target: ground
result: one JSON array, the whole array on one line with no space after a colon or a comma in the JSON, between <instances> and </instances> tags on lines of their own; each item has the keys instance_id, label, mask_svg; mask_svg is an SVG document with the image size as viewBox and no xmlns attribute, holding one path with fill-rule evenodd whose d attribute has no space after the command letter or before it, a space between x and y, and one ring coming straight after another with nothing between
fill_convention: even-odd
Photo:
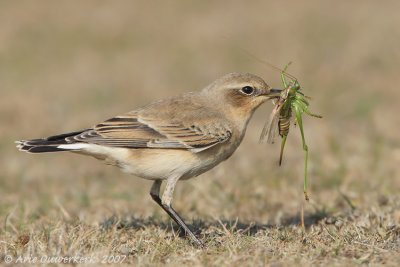
<instances>
[{"instance_id":1,"label":"ground","mask_svg":"<svg viewBox=\"0 0 400 267\"><path fill-rule=\"evenodd\" d=\"M212 3L205 1L194 4L183 1L172 1L158 5L145 2L52 1L32 2L3 1L0 5L0 166L0 260L4 263L33 263L63 260L110 264L133 263L138 266L307 266L382 265L397 266L400 261L400 153L398 103L400 29L399 4L393 1L384 5L371 1L360 3L317 1L287 4L264 1L248 4L237 1ZM173 205L205 244L205 248L197 248L179 234L177 227L151 199L149 193L151 182L124 174L93 159L68 153L33 155L18 152L13 144L15 140L40 137L81 129L159 98L201 88L223 74L234 71L249 72L259 75L275 88L281 86L278 73L258 60L266 60L280 67L293 60L289 72L298 78L306 94L312 96L310 110L323 115L323 119L303 118L310 153L309 168L310 202L304 201L302 191L303 154L298 129L293 127L289 135L282 166L278 167L279 139L275 145L258 144L259 134L273 106L269 103L260 108L251 121L243 143L229 160L197 178L179 183L176 189ZM299 222L304 208L305 228Z\"/></svg>"}]
</instances>

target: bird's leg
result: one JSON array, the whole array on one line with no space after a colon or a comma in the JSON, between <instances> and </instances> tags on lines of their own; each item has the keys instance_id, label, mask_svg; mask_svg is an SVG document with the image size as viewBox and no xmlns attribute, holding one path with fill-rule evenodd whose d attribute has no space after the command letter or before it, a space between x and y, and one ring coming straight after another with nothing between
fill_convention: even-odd
<instances>
[{"instance_id":1,"label":"bird's leg","mask_svg":"<svg viewBox=\"0 0 400 267\"><path fill-rule=\"evenodd\" d=\"M161 200L159 196L160 192L160 189L162 181L160 180L155 180L151 188L150 193L150 194L152 198L157 204L161 205Z\"/></svg>"},{"instance_id":2,"label":"bird's leg","mask_svg":"<svg viewBox=\"0 0 400 267\"><path fill-rule=\"evenodd\" d=\"M180 177L167 179L167 183L163 193L162 198L160 198L160 189L162 181L160 180L155 180L151 188L150 194L152 198L178 225L192 240L197 246L203 246L203 244L194 234L188 227L180 216L176 212L172 207L171 204L173 198L173 194L176 183Z\"/></svg>"}]
</instances>

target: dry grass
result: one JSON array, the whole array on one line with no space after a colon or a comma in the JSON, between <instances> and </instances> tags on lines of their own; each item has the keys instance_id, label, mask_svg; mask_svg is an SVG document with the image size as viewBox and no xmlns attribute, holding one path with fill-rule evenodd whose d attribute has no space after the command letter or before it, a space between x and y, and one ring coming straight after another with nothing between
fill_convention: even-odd
<instances>
[{"instance_id":1,"label":"dry grass","mask_svg":"<svg viewBox=\"0 0 400 267\"><path fill-rule=\"evenodd\" d=\"M0 138L0 222L0 255L4 261L6 256L81 256L101 259L107 255L126 256L124 262L141 266L158 265L224 266L357 265L380 265L397 266L400 261L400 155L398 103L399 97L400 27L399 4L394 1L381 4L371 1L360 3L314 1L284 5L266 1L246 5L238 1L219 3L173 1L163 4L88 1L82 2L59 1L25 2L5 1L0 4ZM237 47L243 47L260 57L282 66L289 61L295 61L290 71L299 78L306 92L313 97L311 110L324 115L324 120L306 119L305 128L310 150L310 204L302 201L302 153L297 129L289 135L283 167L277 167L278 146L258 145L258 135L271 106L262 107L254 117L242 145L231 159L198 178L178 184L174 205L207 245L205 249L194 248L178 234L174 225L148 196L149 182L128 176L88 158L69 154L31 155L19 153L14 147L13 140L49 135L82 128L155 99L185 91L199 89L220 75L233 71L247 71L263 76L272 86L279 86L279 74L248 57ZM299 227L299 216L302 205L305 209L306 229Z\"/></svg>"}]
</instances>

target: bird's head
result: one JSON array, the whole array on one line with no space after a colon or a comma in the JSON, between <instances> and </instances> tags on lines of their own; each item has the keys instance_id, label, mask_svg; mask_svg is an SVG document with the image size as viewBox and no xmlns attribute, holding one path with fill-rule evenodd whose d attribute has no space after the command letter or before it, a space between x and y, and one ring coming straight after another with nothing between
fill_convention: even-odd
<instances>
[{"instance_id":1,"label":"bird's head","mask_svg":"<svg viewBox=\"0 0 400 267\"><path fill-rule=\"evenodd\" d=\"M227 112L231 112L238 116L249 117L252 115L256 108L269 99L279 98L281 90L277 89L273 89L261 78L255 75L247 73L244 74L240 73L230 73L218 79L202 91L213 101L217 101L218 106L222 107Z\"/></svg>"}]
</instances>

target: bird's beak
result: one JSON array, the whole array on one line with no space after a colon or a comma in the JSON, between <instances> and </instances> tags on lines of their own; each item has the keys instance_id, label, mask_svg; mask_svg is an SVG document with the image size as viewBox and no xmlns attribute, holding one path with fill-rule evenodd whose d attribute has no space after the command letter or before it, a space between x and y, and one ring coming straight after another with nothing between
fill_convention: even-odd
<instances>
[{"instance_id":1,"label":"bird's beak","mask_svg":"<svg viewBox=\"0 0 400 267\"><path fill-rule=\"evenodd\" d=\"M277 89L273 88L268 90L262 90L264 91L260 94L266 96L270 99L279 98L281 94L282 90L283 89Z\"/></svg>"}]
</instances>

